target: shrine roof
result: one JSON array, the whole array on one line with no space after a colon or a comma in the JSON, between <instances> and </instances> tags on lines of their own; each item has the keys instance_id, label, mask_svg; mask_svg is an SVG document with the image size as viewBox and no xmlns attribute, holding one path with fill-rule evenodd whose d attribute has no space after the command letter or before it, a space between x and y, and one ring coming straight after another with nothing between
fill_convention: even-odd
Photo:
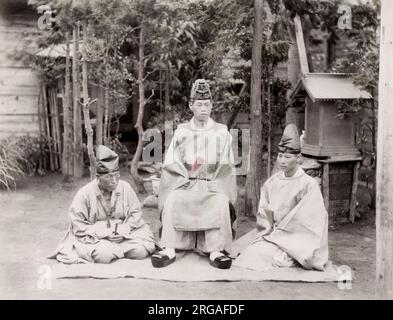
<instances>
[{"instance_id":1,"label":"shrine roof","mask_svg":"<svg viewBox=\"0 0 393 320\"><path fill-rule=\"evenodd\" d=\"M317 100L327 100L350 99L372 99L371 95L366 91L361 89L353 84L349 74L337 73L310 73L302 75L302 76L291 95L291 100L297 96L298 96L301 91L305 90L313 102Z\"/></svg>"}]
</instances>

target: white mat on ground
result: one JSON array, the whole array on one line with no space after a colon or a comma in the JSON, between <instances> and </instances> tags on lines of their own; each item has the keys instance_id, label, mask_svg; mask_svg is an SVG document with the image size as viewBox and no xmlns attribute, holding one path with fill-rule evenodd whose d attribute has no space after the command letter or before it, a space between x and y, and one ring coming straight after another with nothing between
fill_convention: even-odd
<instances>
[{"instance_id":1,"label":"white mat on ground","mask_svg":"<svg viewBox=\"0 0 393 320\"><path fill-rule=\"evenodd\" d=\"M53 277L58 278L89 278L108 279L128 277L132 278L149 279L183 282L212 281L280 281L303 282L334 282L339 280L340 275L334 266L329 267L326 271L322 272L318 271L310 271L299 268L275 268L271 270L263 271L255 271L234 266L228 270L223 270L217 269L211 266L207 257L204 257L192 252L178 254L176 262L164 268L157 269L152 267L150 259L139 260L121 259L108 264L83 264L67 265L58 263L53 268Z\"/></svg>"}]
</instances>

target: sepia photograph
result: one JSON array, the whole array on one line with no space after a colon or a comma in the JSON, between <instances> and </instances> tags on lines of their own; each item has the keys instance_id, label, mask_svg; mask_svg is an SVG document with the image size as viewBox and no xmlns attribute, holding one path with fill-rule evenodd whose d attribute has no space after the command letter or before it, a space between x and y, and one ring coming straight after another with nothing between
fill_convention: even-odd
<instances>
[{"instance_id":1,"label":"sepia photograph","mask_svg":"<svg viewBox=\"0 0 393 320\"><path fill-rule=\"evenodd\" d=\"M393 1L379 0L0 0L0 300L148 300L141 309L144 316L175 317L218 315L244 316L249 310L245 300L393 300ZM204 301L184 307L180 301Z\"/></svg>"}]
</instances>

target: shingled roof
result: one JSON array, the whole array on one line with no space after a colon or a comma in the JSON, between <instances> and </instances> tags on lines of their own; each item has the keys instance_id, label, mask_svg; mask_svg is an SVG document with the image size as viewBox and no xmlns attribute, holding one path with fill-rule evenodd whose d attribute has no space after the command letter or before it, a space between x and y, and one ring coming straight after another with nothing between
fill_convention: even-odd
<instances>
[{"instance_id":1,"label":"shingled roof","mask_svg":"<svg viewBox=\"0 0 393 320\"><path fill-rule=\"evenodd\" d=\"M371 95L366 91L354 85L352 80L348 74L334 73L309 73L302 76L291 95L291 100L297 96L298 96L301 91L305 90L313 102L317 100L327 100L350 99L372 99Z\"/></svg>"}]
</instances>

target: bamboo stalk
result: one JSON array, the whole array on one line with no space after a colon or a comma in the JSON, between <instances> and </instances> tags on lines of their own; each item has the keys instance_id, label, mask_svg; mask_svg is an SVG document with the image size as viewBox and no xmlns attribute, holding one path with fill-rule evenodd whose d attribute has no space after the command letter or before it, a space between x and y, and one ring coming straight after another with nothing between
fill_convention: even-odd
<instances>
[{"instance_id":1,"label":"bamboo stalk","mask_svg":"<svg viewBox=\"0 0 393 320\"><path fill-rule=\"evenodd\" d=\"M71 135L72 130L71 125L70 98L70 48L70 36L68 30L65 34L66 42L66 54L65 77L65 85L63 93L63 125L64 129L63 134L63 144L62 167L62 172L64 177L64 181L68 182L72 174L72 167L70 151Z\"/></svg>"},{"instance_id":2,"label":"bamboo stalk","mask_svg":"<svg viewBox=\"0 0 393 320\"><path fill-rule=\"evenodd\" d=\"M57 90L53 90L53 97L55 116L55 120L56 140L56 150L58 153L57 157L58 167L57 169L61 169L61 153L62 149L61 136L61 132L59 114L59 108L57 94Z\"/></svg>"},{"instance_id":3,"label":"bamboo stalk","mask_svg":"<svg viewBox=\"0 0 393 320\"><path fill-rule=\"evenodd\" d=\"M51 107L48 105L48 101L46 91L46 84L43 89L43 93L44 109L46 111L44 111L46 123L47 135L48 140L49 156L49 160L50 170L53 171L54 169L53 153L52 140L50 122L50 118L49 120L50 115L48 112L48 106Z\"/></svg>"},{"instance_id":4,"label":"bamboo stalk","mask_svg":"<svg viewBox=\"0 0 393 320\"><path fill-rule=\"evenodd\" d=\"M82 52L82 74L83 82L82 80L83 94L83 109L84 121L85 129L87 137L87 149L89 158L90 166L90 177L92 181L95 178L96 170L96 159L94 154L93 143L93 130L91 124L89 113L89 107L91 103L88 96L88 89L87 66L87 54L86 50L87 36L87 21L83 21L82 27L84 32L82 33L84 46Z\"/></svg>"},{"instance_id":5,"label":"bamboo stalk","mask_svg":"<svg viewBox=\"0 0 393 320\"><path fill-rule=\"evenodd\" d=\"M79 95L80 97L79 88L79 33L80 27L79 22L74 26L73 33L73 51L72 53L73 57L72 62L73 94L73 129L74 133L73 142L74 151L73 149L74 159L74 176L80 178L83 174L83 161L82 138L82 131L81 108L79 104Z\"/></svg>"},{"instance_id":6,"label":"bamboo stalk","mask_svg":"<svg viewBox=\"0 0 393 320\"><path fill-rule=\"evenodd\" d=\"M271 144L272 130L271 111L271 105L270 82L270 74L269 76L269 80L267 88L267 97L268 117L268 143L267 148L268 146L267 166L267 177L270 177L271 173Z\"/></svg>"},{"instance_id":7,"label":"bamboo stalk","mask_svg":"<svg viewBox=\"0 0 393 320\"><path fill-rule=\"evenodd\" d=\"M144 187L143 186L142 180L138 173L138 165L140 158L142 154L143 146L143 124L142 124L145 107L146 100L145 99L145 90L144 75L145 71L144 66L145 58L144 54L145 30L144 22L142 21L140 30L139 39L138 76L138 80L137 80L139 91L139 105L138 114L136 122L135 127L138 133L138 142L136 151L131 162L131 167L130 172L132 177L138 188L138 192L143 192Z\"/></svg>"},{"instance_id":8,"label":"bamboo stalk","mask_svg":"<svg viewBox=\"0 0 393 320\"><path fill-rule=\"evenodd\" d=\"M44 95L44 91L45 85L46 84L42 83L40 92L42 96L41 101L41 109L42 117L43 133L43 137L45 137L45 140L48 136L47 131L47 117L45 112L46 104L45 106ZM43 156L43 166L45 171L47 170L48 160L48 159L46 152Z\"/></svg>"},{"instance_id":9,"label":"bamboo stalk","mask_svg":"<svg viewBox=\"0 0 393 320\"><path fill-rule=\"evenodd\" d=\"M105 69L105 88L104 107L104 135L103 133L104 139L104 144L107 144L110 135L109 120L109 72L107 62L106 60Z\"/></svg>"},{"instance_id":10,"label":"bamboo stalk","mask_svg":"<svg viewBox=\"0 0 393 320\"><path fill-rule=\"evenodd\" d=\"M104 99L102 91L100 87L97 87L99 91L98 92L98 99L96 114L96 145L102 145L104 140L103 135L103 114L104 108L103 103L104 105Z\"/></svg>"},{"instance_id":11,"label":"bamboo stalk","mask_svg":"<svg viewBox=\"0 0 393 320\"><path fill-rule=\"evenodd\" d=\"M38 97L38 110L39 130L39 134L40 140L43 135L44 137L44 125L43 121L42 104L42 83L40 83L40 89ZM42 144L40 144L39 167L38 170L39 171L43 169L43 159Z\"/></svg>"},{"instance_id":12,"label":"bamboo stalk","mask_svg":"<svg viewBox=\"0 0 393 320\"><path fill-rule=\"evenodd\" d=\"M49 96L49 100L50 116L51 129L51 133L53 144L53 150L52 154L53 156L54 170L58 169L57 168L57 158L56 154L57 150L56 146L56 142L57 136L56 138L55 119L54 114L53 93L52 89L49 89L48 92Z\"/></svg>"},{"instance_id":13,"label":"bamboo stalk","mask_svg":"<svg viewBox=\"0 0 393 320\"><path fill-rule=\"evenodd\" d=\"M54 97L54 89L49 89L49 94L50 100L49 100L51 111L51 120L52 128L51 126L52 132L53 142L53 146L54 154L53 152L54 164L54 170L57 170L59 165L58 162L58 154L57 156L58 150L57 139L58 139L57 135L56 118L55 104Z\"/></svg>"},{"instance_id":14,"label":"bamboo stalk","mask_svg":"<svg viewBox=\"0 0 393 320\"><path fill-rule=\"evenodd\" d=\"M53 117L54 126L55 138L55 147L56 157L55 155L56 163L56 170L58 170L60 166L59 161L59 136L57 116L58 115L57 111L57 107L56 98L57 100L56 94L56 90L54 89L52 89L52 94L53 112L54 112Z\"/></svg>"}]
</instances>

